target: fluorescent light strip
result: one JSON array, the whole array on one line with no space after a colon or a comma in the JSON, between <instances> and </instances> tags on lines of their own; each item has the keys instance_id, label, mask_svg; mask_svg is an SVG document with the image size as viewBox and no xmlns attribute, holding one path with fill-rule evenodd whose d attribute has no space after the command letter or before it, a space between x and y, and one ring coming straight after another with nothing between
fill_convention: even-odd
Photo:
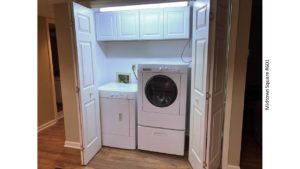
<instances>
[{"instance_id":1,"label":"fluorescent light strip","mask_svg":"<svg viewBox=\"0 0 300 169\"><path fill-rule=\"evenodd\" d=\"M151 9L156 8L173 7L181 7L189 5L187 1L182 1L180 2L176 2L164 3L148 4L136 5L124 6L108 7L103 8L99 8L99 11L102 12L119 11L129 10L144 9Z\"/></svg>"}]
</instances>

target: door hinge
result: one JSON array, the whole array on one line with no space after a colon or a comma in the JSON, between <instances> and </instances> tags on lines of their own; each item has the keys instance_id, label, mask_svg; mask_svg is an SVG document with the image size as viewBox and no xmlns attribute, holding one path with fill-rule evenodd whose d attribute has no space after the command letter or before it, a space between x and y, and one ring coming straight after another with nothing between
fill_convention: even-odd
<instances>
[{"instance_id":1,"label":"door hinge","mask_svg":"<svg viewBox=\"0 0 300 169\"><path fill-rule=\"evenodd\" d=\"M211 12L209 14L209 21L213 21L214 19L214 14L215 13Z\"/></svg>"},{"instance_id":2,"label":"door hinge","mask_svg":"<svg viewBox=\"0 0 300 169\"><path fill-rule=\"evenodd\" d=\"M71 28L73 26L73 22L74 21L70 20L69 25Z\"/></svg>"},{"instance_id":3,"label":"door hinge","mask_svg":"<svg viewBox=\"0 0 300 169\"><path fill-rule=\"evenodd\" d=\"M207 92L206 93L206 100L208 100L211 96L211 94Z\"/></svg>"},{"instance_id":4,"label":"door hinge","mask_svg":"<svg viewBox=\"0 0 300 169\"><path fill-rule=\"evenodd\" d=\"M203 163L203 169L206 169L207 168L207 164L205 160Z\"/></svg>"},{"instance_id":5,"label":"door hinge","mask_svg":"<svg viewBox=\"0 0 300 169\"><path fill-rule=\"evenodd\" d=\"M76 89L76 93L79 93L80 91L80 89L77 85L75 91Z\"/></svg>"}]
</instances>

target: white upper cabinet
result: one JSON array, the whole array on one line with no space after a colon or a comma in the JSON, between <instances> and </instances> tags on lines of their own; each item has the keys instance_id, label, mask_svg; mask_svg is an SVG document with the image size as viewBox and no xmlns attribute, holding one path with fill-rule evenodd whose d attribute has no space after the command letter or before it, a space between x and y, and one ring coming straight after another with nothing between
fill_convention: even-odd
<instances>
[{"instance_id":1,"label":"white upper cabinet","mask_svg":"<svg viewBox=\"0 0 300 169\"><path fill-rule=\"evenodd\" d=\"M188 39L189 37L189 23L190 25L189 19L190 21L189 7L175 7L173 8L165 8L164 11L164 39Z\"/></svg>"},{"instance_id":2,"label":"white upper cabinet","mask_svg":"<svg viewBox=\"0 0 300 169\"><path fill-rule=\"evenodd\" d=\"M177 7L163 8L151 9L129 10L125 11L105 12L95 12L96 23L97 41L112 41L135 40L156 40L169 39L189 39L190 31L190 6L184 7Z\"/></svg>"},{"instance_id":3,"label":"white upper cabinet","mask_svg":"<svg viewBox=\"0 0 300 169\"><path fill-rule=\"evenodd\" d=\"M95 13L96 27L97 39L98 41L109 40L116 40L117 38L117 23L116 17L117 17L115 12L104 12L106 13L100 12L102 13Z\"/></svg>"},{"instance_id":4,"label":"white upper cabinet","mask_svg":"<svg viewBox=\"0 0 300 169\"><path fill-rule=\"evenodd\" d=\"M140 39L163 39L163 9L146 9L144 10L140 10Z\"/></svg>"},{"instance_id":5,"label":"white upper cabinet","mask_svg":"<svg viewBox=\"0 0 300 169\"><path fill-rule=\"evenodd\" d=\"M121 40L138 40L139 38L139 11L137 10L131 10L129 11L122 11L118 12L118 18L117 16L118 21L117 28L118 39Z\"/></svg>"}]
</instances>

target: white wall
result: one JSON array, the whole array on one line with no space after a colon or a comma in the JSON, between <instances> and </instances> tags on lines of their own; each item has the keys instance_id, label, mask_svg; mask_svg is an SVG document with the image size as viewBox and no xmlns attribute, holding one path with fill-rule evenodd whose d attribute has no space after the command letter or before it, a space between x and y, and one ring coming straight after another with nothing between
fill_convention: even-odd
<instances>
[{"instance_id":1,"label":"white wall","mask_svg":"<svg viewBox=\"0 0 300 169\"><path fill-rule=\"evenodd\" d=\"M98 84L100 85L105 83L112 82L116 81L116 72L131 73L131 83L136 83L137 82L131 70L132 64L151 63L183 63L180 57L184 47L187 44L186 48L183 55L185 61L191 61L191 45L189 40L170 40L152 41L120 41L102 42L98 42L96 49L98 66L97 69L99 76L101 76Z\"/></svg>"}]
</instances>

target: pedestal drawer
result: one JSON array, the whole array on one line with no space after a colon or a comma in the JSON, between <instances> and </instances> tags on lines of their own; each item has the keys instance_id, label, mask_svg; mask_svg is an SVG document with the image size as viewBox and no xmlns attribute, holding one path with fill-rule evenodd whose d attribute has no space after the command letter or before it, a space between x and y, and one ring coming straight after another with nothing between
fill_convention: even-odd
<instances>
[{"instance_id":1,"label":"pedestal drawer","mask_svg":"<svg viewBox=\"0 0 300 169\"><path fill-rule=\"evenodd\" d=\"M166 129L154 128L150 127L138 126L138 149L151 151L178 155L184 155L184 145L185 131L172 130Z\"/></svg>"}]
</instances>

